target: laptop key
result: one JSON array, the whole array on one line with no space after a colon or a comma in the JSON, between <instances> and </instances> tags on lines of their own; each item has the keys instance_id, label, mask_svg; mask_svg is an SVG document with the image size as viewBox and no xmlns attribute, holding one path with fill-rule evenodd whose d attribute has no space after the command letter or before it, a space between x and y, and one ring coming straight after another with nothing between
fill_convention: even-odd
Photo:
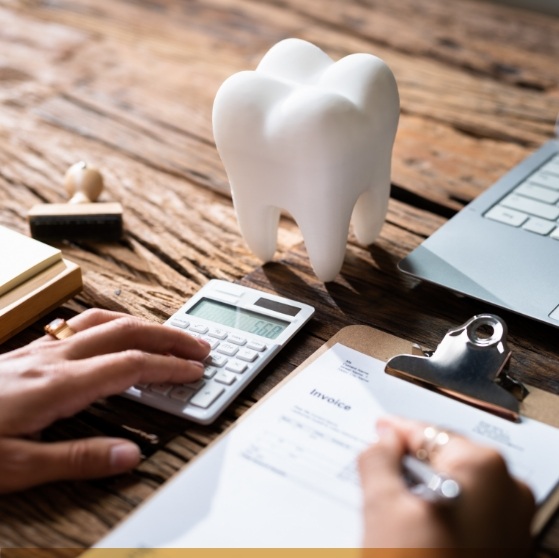
<instances>
[{"instance_id":1,"label":"laptop key","mask_svg":"<svg viewBox=\"0 0 559 558\"><path fill-rule=\"evenodd\" d=\"M485 215L485 217L502 223L517 227L521 226L529 217L524 213L498 205L490 209Z\"/></svg>"},{"instance_id":2,"label":"laptop key","mask_svg":"<svg viewBox=\"0 0 559 558\"><path fill-rule=\"evenodd\" d=\"M500 204L512 209L513 209L552 221L556 221L559 217L559 207L550 205L513 193L504 198Z\"/></svg>"},{"instance_id":3,"label":"laptop key","mask_svg":"<svg viewBox=\"0 0 559 558\"><path fill-rule=\"evenodd\" d=\"M547 235L555 228L555 224L549 221L537 218L531 218L521 227L524 229L531 232L542 235Z\"/></svg>"},{"instance_id":4,"label":"laptop key","mask_svg":"<svg viewBox=\"0 0 559 558\"><path fill-rule=\"evenodd\" d=\"M519 185L514 191L515 193L549 204L555 204L559 199L559 190L555 190L548 188L539 186L529 182Z\"/></svg>"},{"instance_id":5,"label":"laptop key","mask_svg":"<svg viewBox=\"0 0 559 558\"><path fill-rule=\"evenodd\" d=\"M535 185L544 186L555 190L559 190L559 176L556 172L555 168L548 167L548 171L545 166L539 171L531 175L529 179L529 182Z\"/></svg>"}]
</instances>

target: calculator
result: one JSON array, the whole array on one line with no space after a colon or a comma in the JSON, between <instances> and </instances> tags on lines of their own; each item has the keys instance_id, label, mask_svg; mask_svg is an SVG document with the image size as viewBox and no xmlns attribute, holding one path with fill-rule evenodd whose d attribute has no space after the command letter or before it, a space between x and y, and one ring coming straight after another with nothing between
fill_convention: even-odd
<instances>
[{"instance_id":1,"label":"calculator","mask_svg":"<svg viewBox=\"0 0 559 558\"><path fill-rule=\"evenodd\" d=\"M155 383L134 385L121 395L156 408L201 424L211 424L232 401L313 315L315 308L306 304L221 280L211 280L166 321L165 325L183 330L193 336L207 340L212 350L206 359L203 378L196 382L184 384Z\"/></svg>"}]
</instances>

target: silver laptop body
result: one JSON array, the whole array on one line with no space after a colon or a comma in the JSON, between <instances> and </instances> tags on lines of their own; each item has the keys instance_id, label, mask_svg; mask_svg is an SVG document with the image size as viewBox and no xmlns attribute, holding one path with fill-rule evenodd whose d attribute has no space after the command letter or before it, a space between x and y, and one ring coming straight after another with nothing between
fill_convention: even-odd
<instances>
[{"instance_id":1,"label":"silver laptop body","mask_svg":"<svg viewBox=\"0 0 559 558\"><path fill-rule=\"evenodd\" d=\"M559 140L554 138L513 169L453 217L399 263L400 270L413 276L554 326L559 328Z\"/></svg>"}]
</instances>

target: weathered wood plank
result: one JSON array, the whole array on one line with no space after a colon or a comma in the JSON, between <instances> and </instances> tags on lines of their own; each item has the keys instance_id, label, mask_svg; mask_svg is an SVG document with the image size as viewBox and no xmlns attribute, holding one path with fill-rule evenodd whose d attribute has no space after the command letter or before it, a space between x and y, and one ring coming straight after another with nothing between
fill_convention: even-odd
<instances>
[{"instance_id":1,"label":"weathered wood plank","mask_svg":"<svg viewBox=\"0 0 559 558\"><path fill-rule=\"evenodd\" d=\"M159 3L159 12L148 29L142 24L147 8L141 4L135 8L136 15L124 21L123 11L128 7L117 2L110 5L112 25L101 27L90 22L107 17L107 12L97 10L86 17L76 6L70 9L64 4L36 12L46 17L54 15L90 33L95 29L95 40L72 57L65 69L78 75L75 87L61 98L52 97L38 108L40 115L59 126L85 134L157 167L223 191L227 191L227 183L213 147L210 125L213 94L223 78L240 68L228 53L224 63L221 49L209 60L205 54L206 43L197 44L198 35L190 35L191 19L187 10L176 15L169 3ZM303 30L297 34L321 45L334 56L360 50L370 51L384 58L395 71L401 90L403 118L396 144L395 164L401 167L408 179L401 187L425 197L431 193L424 188L433 187L432 195L453 212L480 191L479 187L469 190L469 180L480 181L466 172L455 180L464 191L456 191L456 184L445 175L436 172L440 152L436 144L456 145L459 153L463 143L476 145L475 138L493 138L496 145L482 145L474 152L466 150L465 159L498 168L488 178L493 179L551 135L556 111L556 98L535 90L515 87L499 80L499 76L481 76L463 71L457 62L454 67L421 49L417 53L413 42L405 49L391 49L374 35L353 34L339 25L333 29L304 10L296 10L278 20L278 7L260 4L258 24L262 30L283 28L286 34L293 29ZM422 124L417 135L402 137L407 115L420 117ZM418 167L415 152L420 148L422 165L434 164L427 181ZM117 43L125 31L144 37L145 41ZM84 77L83 64L77 64L82 56L97 61ZM239 2L237 12L251 18L251 2ZM501 147L503 140L529 145L529 149ZM151 68L161 64L161 78L154 84ZM533 24L548 29L549 20L539 15ZM177 18L170 31L165 25L169 10ZM246 33L246 26L230 25L230 33ZM226 5L215 5L211 13L226 14ZM240 46L228 35L222 44L235 48ZM331 8L323 18L338 16L334 2ZM117 48L123 64L116 66L113 62ZM453 23L459 22L462 11L453 12ZM159 48L165 32L167 51ZM93 49L98 50L101 42L103 55L93 56ZM429 121L441 122L442 128L429 126ZM399 7L394 9L393 21L397 20ZM182 71L172 71L179 63ZM371 11L377 16L382 7ZM446 170L454 167L451 159ZM375 30L380 33L383 28L380 24ZM271 45L269 41L258 54Z\"/></svg>"}]
</instances>

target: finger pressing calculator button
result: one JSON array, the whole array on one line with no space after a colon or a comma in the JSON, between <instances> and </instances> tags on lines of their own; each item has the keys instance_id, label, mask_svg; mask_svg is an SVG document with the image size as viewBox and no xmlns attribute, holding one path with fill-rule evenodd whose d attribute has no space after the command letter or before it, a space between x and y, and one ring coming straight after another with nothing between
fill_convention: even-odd
<instances>
[{"instance_id":1,"label":"finger pressing calculator button","mask_svg":"<svg viewBox=\"0 0 559 558\"><path fill-rule=\"evenodd\" d=\"M207 408L221 396L224 392L225 388L215 383L210 383L193 396L190 402L191 404L202 408Z\"/></svg>"},{"instance_id":2,"label":"finger pressing calculator button","mask_svg":"<svg viewBox=\"0 0 559 558\"><path fill-rule=\"evenodd\" d=\"M171 398L182 402L186 402L192 397L195 392L194 390L187 388L183 386L179 386L174 388L173 388L170 394Z\"/></svg>"},{"instance_id":3,"label":"finger pressing calculator button","mask_svg":"<svg viewBox=\"0 0 559 558\"><path fill-rule=\"evenodd\" d=\"M216 374L218 370L216 367L210 366L206 366L205 371L204 369L203 377L206 379L210 379Z\"/></svg>"},{"instance_id":4,"label":"finger pressing calculator button","mask_svg":"<svg viewBox=\"0 0 559 558\"><path fill-rule=\"evenodd\" d=\"M245 348L243 348L236 354L237 358L248 362L252 362L257 359L258 354L253 350Z\"/></svg>"},{"instance_id":5,"label":"finger pressing calculator button","mask_svg":"<svg viewBox=\"0 0 559 558\"><path fill-rule=\"evenodd\" d=\"M219 344L219 340L212 338L207 335L203 336L199 336L199 338L200 338L207 342L212 350L216 348Z\"/></svg>"},{"instance_id":6,"label":"finger pressing calculator button","mask_svg":"<svg viewBox=\"0 0 559 558\"><path fill-rule=\"evenodd\" d=\"M155 384L151 384L149 389L153 392L162 395L166 396L171 390L173 386L171 384L163 383L157 383Z\"/></svg>"},{"instance_id":7,"label":"finger pressing calculator button","mask_svg":"<svg viewBox=\"0 0 559 558\"><path fill-rule=\"evenodd\" d=\"M187 388L195 391L199 389L203 386L205 385L205 383L204 379L200 379L196 381L183 384L183 386Z\"/></svg>"},{"instance_id":8,"label":"finger pressing calculator button","mask_svg":"<svg viewBox=\"0 0 559 558\"><path fill-rule=\"evenodd\" d=\"M205 360L206 364L211 366L220 367L224 366L227 362L228 358L223 355L218 354L214 353L211 353Z\"/></svg>"}]
</instances>

